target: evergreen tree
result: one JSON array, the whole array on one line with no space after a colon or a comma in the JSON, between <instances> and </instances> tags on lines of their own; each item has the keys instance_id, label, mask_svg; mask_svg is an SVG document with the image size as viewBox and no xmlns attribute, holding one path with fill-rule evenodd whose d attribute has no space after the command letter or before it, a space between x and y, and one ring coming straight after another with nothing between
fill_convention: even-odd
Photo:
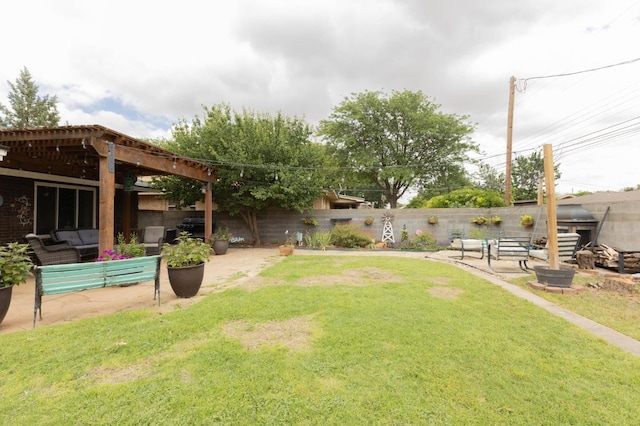
<instances>
[{"instance_id":1,"label":"evergreen tree","mask_svg":"<svg viewBox=\"0 0 640 426\"><path fill-rule=\"evenodd\" d=\"M42 98L38 94L39 87L35 83L26 66L20 73L14 84L8 81L10 92L8 93L9 107L0 104L0 127L20 128L29 127L41 127L56 126L59 124L60 118L56 105L58 97L46 95Z\"/></svg>"}]
</instances>

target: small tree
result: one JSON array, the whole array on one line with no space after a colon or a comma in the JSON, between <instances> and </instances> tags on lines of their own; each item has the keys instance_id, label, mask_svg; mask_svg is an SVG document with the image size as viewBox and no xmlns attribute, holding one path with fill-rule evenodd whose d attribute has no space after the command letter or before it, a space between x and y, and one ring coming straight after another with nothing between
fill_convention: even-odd
<instances>
[{"instance_id":1,"label":"small tree","mask_svg":"<svg viewBox=\"0 0 640 426\"><path fill-rule=\"evenodd\" d=\"M218 169L217 180L213 186L213 198L219 209L233 215L239 214L250 229L255 245L260 244L257 216L258 212L268 208L278 208L300 211L310 208L315 200L321 195L324 182L323 171L326 167L324 147L310 141L311 129L302 119L285 117L280 114L273 116L247 111L235 112L227 105L218 105L204 109L204 118L196 117L190 122L183 121L176 126L173 133L175 140L167 143L168 147L178 153L210 163ZM156 184L166 191L169 198L191 203L196 194L194 188L181 189L179 182L174 180L163 186L162 179Z\"/></svg>"},{"instance_id":2,"label":"small tree","mask_svg":"<svg viewBox=\"0 0 640 426\"><path fill-rule=\"evenodd\" d=\"M0 104L0 127L22 128L23 127L39 127L56 126L59 124L60 118L56 105L58 97L46 95L43 97L38 96L39 87L35 83L26 67L21 72L15 83L8 82L10 87L10 91L8 95L10 107Z\"/></svg>"},{"instance_id":3,"label":"small tree","mask_svg":"<svg viewBox=\"0 0 640 426\"><path fill-rule=\"evenodd\" d=\"M512 173L512 193L514 201L523 200L532 200L537 198L538 180L544 176L544 159L541 152L534 152L528 156L519 156L515 158ZM557 181L561 176L558 163L554 167L555 180Z\"/></svg>"}]
</instances>

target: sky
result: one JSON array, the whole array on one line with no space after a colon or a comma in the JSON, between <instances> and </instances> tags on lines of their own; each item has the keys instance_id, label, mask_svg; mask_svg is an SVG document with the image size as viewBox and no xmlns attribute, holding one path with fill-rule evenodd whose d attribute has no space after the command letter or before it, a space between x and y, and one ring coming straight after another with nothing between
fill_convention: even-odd
<instances>
[{"instance_id":1,"label":"sky","mask_svg":"<svg viewBox=\"0 0 640 426\"><path fill-rule=\"evenodd\" d=\"M483 152L473 157L505 172L510 78L515 76L513 156L528 155L550 143L562 175L556 182L556 193L592 192L638 186L640 178L640 0L303 0L180 0L109 0L15 0L4 3L0 38L3 42L0 72L0 103L8 105L9 86L26 66L40 89L39 95L57 95L61 124L80 125L98 124L136 138L170 138L172 125L202 114L203 107L225 103L234 108L304 117L314 127L349 95L366 91L421 91L438 104L443 113L461 115L476 126L472 138Z\"/></svg>"}]
</instances>

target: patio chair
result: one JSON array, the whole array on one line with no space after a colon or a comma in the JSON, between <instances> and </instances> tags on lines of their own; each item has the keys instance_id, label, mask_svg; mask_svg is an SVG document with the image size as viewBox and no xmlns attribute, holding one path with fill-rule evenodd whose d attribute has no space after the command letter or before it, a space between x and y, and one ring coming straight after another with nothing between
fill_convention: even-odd
<instances>
[{"instance_id":1,"label":"patio chair","mask_svg":"<svg viewBox=\"0 0 640 426\"><path fill-rule=\"evenodd\" d=\"M569 262L574 259L577 251L581 236L576 233L557 233L559 260L563 262ZM549 260L548 241L544 248L531 249L528 254L534 258L546 261Z\"/></svg>"},{"instance_id":2,"label":"patio chair","mask_svg":"<svg viewBox=\"0 0 640 426\"><path fill-rule=\"evenodd\" d=\"M58 243L46 245L41 238L31 232L25 236L25 238L33 251L36 263L40 266L49 265L62 264L77 263L81 262L81 257L79 249L73 246L70 242L66 241Z\"/></svg>"},{"instance_id":3,"label":"patio chair","mask_svg":"<svg viewBox=\"0 0 640 426\"><path fill-rule=\"evenodd\" d=\"M530 236L524 237L519 236L515 237L509 237L505 236L489 242L488 247L488 255L487 253L488 267L494 272L499 272L494 270L491 263L492 258L495 260L505 260L518 261L520 269L524 272L528 273L527 261L529 256L531 238Z\"/></svg>"},{"instance_id":4,"label":"patio chair","mask_svg":"<svg viewBox=\"0 0 640 426\"><path fill-rule=\"evenodd\" d=\"M144 228L141 242L145 245L145 251L146 255L156 255L160 254L160 251L164 242L166 235L166 230L164 226L148 226Z\"/></svg>"}]
</instances>

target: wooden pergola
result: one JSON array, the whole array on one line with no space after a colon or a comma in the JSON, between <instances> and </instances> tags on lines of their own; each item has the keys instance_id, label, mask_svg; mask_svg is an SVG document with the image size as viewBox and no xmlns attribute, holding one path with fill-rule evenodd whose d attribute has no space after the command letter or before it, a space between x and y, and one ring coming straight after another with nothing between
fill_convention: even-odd
<instances>
[{"instance_id":1,"label":"wooden pergola","mask_svg":"<svg viewBox=\"0 0 640 426\"><path fill-rule=\"evenodd\" d=\"M205 235L212 235L212 183L216 178L217 170L205 163L183 157L154 145L117 132L99 125L69 126L57 127L0 129L0 145L8 148L8 152L0 164L0 168L5 168L75 178L99 182L99 193L98 216L100 231L100 252L114 246L114 204L116 184L131 184L137 177L150 176L175 175L202 181L205 188ZM123 218L123 230L126 236L131 232L131 217L127 213ZM131 206L130 196L124 198L126 212Z\"/></svg>"}]
</instances>

